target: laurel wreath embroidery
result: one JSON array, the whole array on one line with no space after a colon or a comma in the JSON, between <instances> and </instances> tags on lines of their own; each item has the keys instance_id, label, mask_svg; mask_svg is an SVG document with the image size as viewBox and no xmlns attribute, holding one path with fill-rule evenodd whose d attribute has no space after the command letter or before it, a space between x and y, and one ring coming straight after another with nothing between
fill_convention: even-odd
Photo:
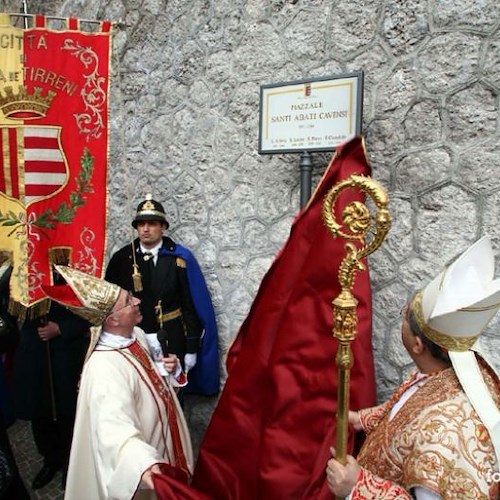
<instances>
[{"instance_id":1,"label":"laurel wreath embroidery","mask_svg":"<svg viewBox=\"0 0 500 500\"><path fill-rule=\"evenodd\" d=\"M58 223L63 224L71 224L78 209L86 204L86 198L85 193L92 193L93 190L91 182L93 171L94 158L88 149L84 148L83 154L80 160L81 168L78 176L75 180L76 186L76 190L71 192L69 198L69 202L63 201L55 211L49 209L39 214L32 212L28 215L22 212L16 215L13 211L9 211L4 215L0 209L0 226L13 226L12 230L8 235L9 237L20 228L22 230L17 236L28 233L33 235L32 230L37 230L48 238L48 234L43 229L55 229Z\"/></svg>"}]
</instances>

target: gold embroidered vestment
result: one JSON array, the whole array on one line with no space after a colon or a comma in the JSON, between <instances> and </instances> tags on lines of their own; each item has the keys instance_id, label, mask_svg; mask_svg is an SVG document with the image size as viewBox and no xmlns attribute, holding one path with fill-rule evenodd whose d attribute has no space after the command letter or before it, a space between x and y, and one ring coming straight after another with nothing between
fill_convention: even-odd
<instances>
[{"instance_id":1,"label":"gold embroidered vestment","mask_svg":"<svg viewBox=\"0 0 500 500\"><path fill-rule=\"evenodd\" d=\"M490 480L499 470L493 447L488 433L470 404L451 367L434 375L429 376L428 380L408 399L391 420L389 420L390 411L403 393L415 382L417 374L413 374L396 392L392 399L383 405L360 412L360 418L367 435L367 439L358 457L359 463L367 472L401 486L408 491L419 485L440 494L442 498L497 499L499 494L498 485ZM500 404L500 389L498 380L482 365L482 373L497 405ZM355 490L363 486L359 482Z\"/></svg>"}]
</instances>

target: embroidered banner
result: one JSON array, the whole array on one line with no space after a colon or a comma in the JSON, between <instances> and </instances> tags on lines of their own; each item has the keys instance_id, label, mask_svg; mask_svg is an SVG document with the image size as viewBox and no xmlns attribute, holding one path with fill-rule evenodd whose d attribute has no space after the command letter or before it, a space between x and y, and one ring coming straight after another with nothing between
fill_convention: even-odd
<instances>
[{"instance_id":1,"label":"embroidered banner","mask_svg":"<svg viewBox=\"0 0 500 500\"><path fill-rule=\"evenodd\" d=\"M101 22L97 33L86 33L80 30L78 19L68 19L63 30L48 29L45 16L35 16L33 28L23 29L11 26L9 14L0 14L0 256L2 262L10 260L13 267L10 284L11 312L23 315L29 310L32 317L45 313L47 304L41 284L53 284L51 262L68 263L82 271L101 277L105 250L107 161L108 157L108 102L111 44L110 22Z\"/></svg>"}]
</instances>

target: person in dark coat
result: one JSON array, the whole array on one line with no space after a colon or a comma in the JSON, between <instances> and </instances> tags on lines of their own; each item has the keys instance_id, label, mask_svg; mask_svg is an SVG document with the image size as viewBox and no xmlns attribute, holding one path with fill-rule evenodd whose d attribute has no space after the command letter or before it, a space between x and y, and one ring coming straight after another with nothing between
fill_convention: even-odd
<instances>
[{"instance_id":1,"label":"person in dark coat","mask_svg":"<svg viewBox=\"0 0 500 500\"><path fill-rule=\"evenodd\" d=\"M150 346L154 350L157 335L160 329L166 335L168 352L176 354L186 372L193 370L187 388L188 393L192 387L195 393L209 395L219 392L219 377L217 343L217 331L214 312L209 292L198 264L192 253L186 248L174 242L171 238L163 235L169 226L163 206L148 195L145 200L139 204L132 225L138 232L138 238L128 245L117 251L111 258L105 274L106 280L134 293L141 301L142 322L138 325L146 332ZM203 347L200 352L201 339L204 331ZM140 286L136 285L140 276Z\"/></svg>"},{"instance_id":2,"label":"person in dark coat","mask_svg":"<svg viewBox=\"0 0 500 500\"><path fill-rule=\"evenodd\" d=\"M25 320L21 328L19 343L14 360L13 379L13 405L15 417L31 421L33 435L38 451L44 458L43 466L34 479L32 485L33 489L40 489L51 481L59 469L63 469L63 487L68 463L76 408L77 388L88 343L89 323L56 303L51 303L47 317Z\"/></svg>"},{"instance_id":3,"label":"person in dark coat","mask_svg":"<svg viewBox=\"0 0 500 500\"><path fill-rule=\"evenodd\" d=\"M10 500L14 499L19 500L29 500L30 497L21 478L11 446L7 432L7 428L12 422L12 418L10 408L8 408L8 394L9 390L4 369L3 359L0 359L1 403L0 428L0 499ZM13 268L5 262L0 268L0 355L9 354L15 350L19 337L19 332L14 318L8 312L8 292L9 280L12 269Z\"/></svg>"}]
</instances>

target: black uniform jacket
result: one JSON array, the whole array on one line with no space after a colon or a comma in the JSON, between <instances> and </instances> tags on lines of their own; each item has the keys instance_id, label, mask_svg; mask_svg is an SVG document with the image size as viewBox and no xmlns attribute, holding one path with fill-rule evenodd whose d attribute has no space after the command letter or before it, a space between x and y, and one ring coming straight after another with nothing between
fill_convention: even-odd
<instances>
[{"instance_id":1,"label":"black uniform jacket","mask_svg":"<svg viewBox=\"0 0 500 500\"><path fill-rule=\"evenodd\" d=\"M136 261L142 276L143 291L139 292L134 291L132 275L133 271L132 245L125 246L113 255L106 270L105 279L120 286L126 290L131 291L142 301L140 306L143 318L139 326L147 333L156 333L161 326L158 317L159 305L163 316L163 328L168 334L168 348L169 352L175 353L182 361L185 353L197 353L203 328L197 315L192 300L186 273L186 264L184 259L166 252L175 252L176 245L169 237L163 237L163 244L159 251L156 266L151 258L145 258L140 249L139 238L134 241Z\"/></svg>"}]
</instances>

